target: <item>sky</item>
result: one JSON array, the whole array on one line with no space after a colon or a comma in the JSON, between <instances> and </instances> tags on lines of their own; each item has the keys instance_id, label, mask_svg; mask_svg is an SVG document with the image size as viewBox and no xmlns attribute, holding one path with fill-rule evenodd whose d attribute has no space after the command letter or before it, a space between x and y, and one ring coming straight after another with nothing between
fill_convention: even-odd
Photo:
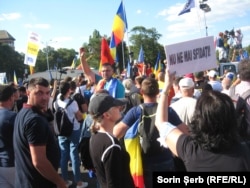
<instances>
[{"instance_id":1,"label":"sky","mask_svg":"<svg viewBox=\"0 0 250 188\"><path fill-rule=\"evenodd\" d=\"M0 30L7 30L15 39L15 49L19 52L25 52L27 47L28 38L29 32L36 32L40 37L41 43L40 47L44 48L46 43L56 49L61 48L74 49L78 51L82 44L88 41L94 30L99 31L101 35L105 35L110 36L112 28L114 17L120 4L121 0L39 0L14 0L8 1L2 0L0 3ZM127 17L128 29L124 39L129 46L129 31L136 26L142 26L147 29L154 28L162 35L158 42L163 45L168 45L204 37L207 35L217 37L219 32L229 31L234 28L235 30L239 28L243 34L243 47L250 45L250 0L207 0L206 3L211 7L211 11L206 13L199 8L199 0L195 0L195 8L191 9L191 12L178 16L179 13L183 8L187 0L123 0Z\"/></svg>"}]
</instances>

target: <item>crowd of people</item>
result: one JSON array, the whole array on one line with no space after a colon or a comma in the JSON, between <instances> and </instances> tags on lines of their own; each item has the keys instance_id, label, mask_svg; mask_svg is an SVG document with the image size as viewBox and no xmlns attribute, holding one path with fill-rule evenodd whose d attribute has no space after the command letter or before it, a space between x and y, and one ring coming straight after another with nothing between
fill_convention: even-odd
<instances>
[{"instance_id":1,"label":"crowd of people","mask_svg":"<svg viewBox=\"0 0 250 188\"><path fill-rule=\"evenodd\" d=\"M250 97L246 99L246 121L249 127L238 127L236 109L237 111L237 100L246 93L250 91L250 59L244 59L240 60L238 76L231 72L227 72L220 78L215 69L191 73L177 77L166 68L162 69L157 75L145 70L143 75L138 73L128 78L122 78L114 76L115 71L111 62L104 63L101 68L100 75L94 73L90 68L86 60L84 50L80 48L80 60L84 73L75 78L67 77L61 81L53 80L49 81L40 77L30 79L26 87L17 87L12 84L0 86L0 187L58 187L62 188L71 187L73 183L79 188L88 187L87 179L83 180L81 173L81 161L84 156L79 156L79 143L86 134L86 128L90 138L88 146L92 164L91 169L86 169L93 171L97 179L96 187L133 188L138 187L130 168L131 157L125 141L126 133L135 126L140 140L144 184L145 188L151 188L153 184L153 171L160 171L250 171L250 151L247 140L250 134ZM69 137L55 135L53 113L60 107L65 107L72 98L73 102L67 107L67 114L74 125L72 133ZM74 179L69 179L68 172L68 164L71 163ZM242 132L249 134L244 138ZM61 174L57 173L60 167Z\"/></svg>"}]
</instances>

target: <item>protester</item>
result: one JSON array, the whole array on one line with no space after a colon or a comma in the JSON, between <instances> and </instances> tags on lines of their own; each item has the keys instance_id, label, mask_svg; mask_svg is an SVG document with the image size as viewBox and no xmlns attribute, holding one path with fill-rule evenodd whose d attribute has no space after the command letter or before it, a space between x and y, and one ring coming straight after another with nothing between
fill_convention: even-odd
<instances>
[{"instance_id":1,"label":"protester","mask_svg":"<svg viewBox=\"0 0 250 188\"><path fill-rule=\"evenodd\" d=\"M168 102L167 97L168 91L172 85L174 78L174 73L170 74L168 70L166 70L165 84L164 91L165 94L161 95L156 114L156 126L160 133L160 139L162 144L170 149L174 155L178 156L184 161L187 171L224 171L250 171L250 152L249 148L245 143L241 143L239 137L237 130L237 124L235 110L234 106L230 97L217 91L208 91L203 93L198 99L193 119L189 127L190 135L186 135L180 130L171 124L168 120L168 115L167 110Z\"/></svg>"},{"instance_id":2,"label":"protester","mask_svg":"<svg viewBox=\"0 0 250 188\"><path fill-rule=\"evenodd\" d=\"M209 84L212 86L213 90L220 91L222 91L222 86L220 81L216 79L218 78L217 77L218 73L214 70L210 70L207 75L209 80L208 83Z\"/></svg>"},{"instance_id":3,"label":"protester","mask_svg":"<svg viewBox=\"0 0 250 188\"><path fill-rule=\"evenodd\" d=\"M5 85L0 85L0 187L8 188L12 188L14 187L15 177L15 169L13 141L13 137L14 123L16 115L16 113L11 110L13 108L15 100L14 97L15 90L16 89L11 86Z\"/></svg>"},{"instance_id":4,"label":"protester","mask_svg":"<svg viewBox=\"0 0 250 188\"><path fill-rule=\"evenodd\" d=\"M239 75L240 83L235 86L235 94L239 97L243 96L245 92L246 93L249 92L250 88L250 59L241 61L238 66L239 71ZM246 107L247 105L246 112L246 121L248 125L247 130L245 131L247 134L248 139L250 139L250 104L250 99L248 98L246 102L247 102Z\"/></svg>"},{"instance_id":5,"label":"protester","mask_svg":"<svg viewBox=\"0 0 250 188\"><path fill-rule=\"evenodd\" d=\"M115 99L111 96L107 94L101 93L97 93L91 100L89 106L89 112L92 117L94 122L92 126L93 134L90 140L90 152L91 156L96 172L97 177L101 187L116 188L135 188L132 177L130 173L129 164L130 159L128 153L121 147L119 142L113 135L113 129L116 123L121 117L121 106L125 105L125 102L121 100Z\"/></svg>"},{"instance_id":6,"label":"protester","mask_svg":"<svg viewBox=\"0 0 250 188\"><path fill-rule=\"evenodd\" d=\"M89 183L81 181L80 162L80 160L78 150L78 146L81 132L80 125L79 121L82 121L83 117L83 116L78 107L77 101L73 100L73 101L67 108L67 114L73 124L73 129L72 134L68 137L62 136L58 136L59 145L61 154L60 166L61 170L62 176L68 187L74 183L70 180L68 180L68 166L69 156L72 164L72 169L74 176L74 180L77 185L77 188L80 188L87 187ZM59 90L60 92L54 105L55 110L59 107L63 107L63 108L68 104L71 99L70 98L71 93L70 84L69 82L64 81L60 83Z\"/></svg>"},{"instance_id":7,"label":"protester","mask_svg":"<svg viewBox=\"0 0 250 188\"><path fill-rule=\"evenodd\" d=\"M155 116L157 103L157 96L159 93L159 89L158 84L156 80L152 78L145 78L142 83L141 90L142 95L144 100L143 106L140 105L133 107L115 127L114 130L114 134L117 138L122 139L128 129L134 125L136 121L140 118L143 111L150 112L146 115L152 118ZM175 171L174 160L170 150L161 148L161 147L156 140L158 138L153 139L150 135L148 139L150 138L151 145L157 143L156 150L161 152L156 152L152 154L148 155L146 151L142 150L143 168L144 179L145 187L148 188L152 187L152 172L157 171ZM167 108L172 123L177 126L182 128L188 132L188 129L186 125L182 123L182 122L176 113L172 108ZM145 134L150 134L149 130L154 130L154 125L147 124L147 129L144 130L149 131ZM143 130L138 132L139 136L140 135L144 134ZM156 136L159 132L155 129ZM145 124L144 119L140 123Z\"/></svg>"},{"instance_id":8,"label":"protester","mask_svg":"<svg viewBox=\"0 0 250 188\"><path fill-rule=\"evenodd\" d=\"M27 98L26 88L24 86L20 86L18 89L19 93L19 97L16 101L17 109L19 112L23 106L24 103L27 103L28 97Z\"/></svg>"},{"instance_id":9,"label":"protester","mask_svg":"<svg viewBox=\"0 0 250 188\"><path fill-rule=\"evenodd\" d=\"M191 122L195 108L196 102L197 101L195 97L194 99L194 83L192 79L190 78L182 78L179 83L181 98L177 101L171 104L170 107L172 107L176 112L182 121L183 122L187 125L189 126Z\"/></svg>"},{"instance_id":10,"label":"protester","mask_svg":"<svg viewBox=\"0 0 250 188\"><path fill-rule=\"evenodd\" d=\"M39 77L37 78L32 78L29 82L27 92L28 98L27 105L26 103L18 114L17 114L14 126L14 137L13 141L14 145L16 170L15 177L15 187L30 188L30 187L53 188L59 187L62 188L66 188L65 182L59 175L57 171L59 166L60 156L58 145L54 135L50 129L49 124L44 114L47 109L50 96L50 90L48 81L43 78Z\"/></svg>"},{"instance_id":11,"label":"protester","mask_svg":"<svg viewBox=\"0 0 250 188\"><path fill-rule=\"evenodd\" d=\"M89 81L97 84L95 90L104 89L108 90L110 95L116 98L124 98L125 96L125 89L123 85L120 81L119 79L113 77L114 71L114 69L112 65L112 62L109 62L102 64L101 71L100 69L101 76L94 73L90 68L86 61L84 49L82 48L80 48L80 61L84 72Z\"/></svg>"}]
</instances>

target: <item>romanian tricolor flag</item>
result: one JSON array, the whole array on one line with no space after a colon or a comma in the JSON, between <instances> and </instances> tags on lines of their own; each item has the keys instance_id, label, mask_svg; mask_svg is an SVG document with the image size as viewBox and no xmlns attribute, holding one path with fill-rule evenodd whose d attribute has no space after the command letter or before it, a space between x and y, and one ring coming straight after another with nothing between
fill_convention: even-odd
<instances>
[{"instance_id":1,"label":"romanian tricolor flag","mask_svg":"<svg viewBox=\"0 0 250 188\"><path fill-rule=\"evenodd\" d=\"M127 28L127 23L125 11L122 0L121 3L119 7L115 16L112 28L112 33L111 38L114 37L114 42L115 46L116 46L122 42L124 37L124 34Z\"/></svg>"},{"instance_id":2,"label":"romanian tricolor flag","mask_svg":"<svg viewBox=\"0 0 250 188\"><path fill-rule=\"evenodd\" d=\"M15 71L14 69L14 74L13 81L15 85L18 85L18 83Z\"/></svg>"},{"instance_id":3,"label":"romanian tricolor flag","mask_svg":"<svg viewBox=\"0 0 250 188\"><path fill-rule=\"evenodd\" d=\"M134 181L135 187L140 188L144 188L143 166L142 162L141 149L140 140L138 132L138 127L140 122L140 118L138 118L138 119L127 131L124 137L124 141L126 149L130 156L130 171Z\"/></svg>"},{"instance_id":4,"label":"romanian tricolor flag","mask_svg":"<svg viewBox=\"0 0 250 188\"><path fill-rule=\"evenodd\" d=\"M162 69L160 59L160 53L159 51L157 58L154 69L154 73L157 78L158 73L162 70L160 69Z\"/></svg>"}]
</instances>

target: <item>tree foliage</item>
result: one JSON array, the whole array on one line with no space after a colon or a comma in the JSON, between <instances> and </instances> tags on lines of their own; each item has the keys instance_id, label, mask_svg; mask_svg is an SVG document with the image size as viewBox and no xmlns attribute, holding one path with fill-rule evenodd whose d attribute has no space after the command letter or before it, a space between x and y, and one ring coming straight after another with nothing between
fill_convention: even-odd
<instances>
[{"instance_id":1,"label":"tree foliage","mask_svg":"<svg viewBox=\"0 0 250 188\"><path fill-rule=\"evenodd\" d=\"M146 28L142 26L139 26L132 28L131 32L130 30L131 35L129 39L131 45L130 49L134 52L134 58L137 59L141 47L141 45L144 51L144 59L146 63L150 63L152 67L153 65L154 67L157 57L159 51L161 55L161 60L165 59L165 56L164 47L160 44L158 42L162 35L158 33L156 29L154 28L146 29Z\"/></svg>"}]
</instances>

